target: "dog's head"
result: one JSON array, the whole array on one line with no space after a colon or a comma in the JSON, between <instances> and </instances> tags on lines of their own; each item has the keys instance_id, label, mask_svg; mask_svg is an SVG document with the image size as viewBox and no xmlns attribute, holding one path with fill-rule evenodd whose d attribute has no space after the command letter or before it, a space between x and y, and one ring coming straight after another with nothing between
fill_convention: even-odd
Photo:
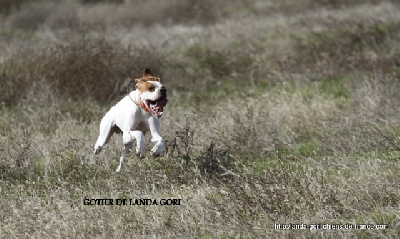
<instances>
[{"instance_id":1,"label":"dog's head","mask_svg":"<svg viewBox=\"0 0 400 239\"><path fill-rule=\"evenodd\" d=\"M163 111L163 107L167 104L167 93L166 89L160 82L160 78L154 77L149 69L145 69L144 73L142 78L136 79L135 78L136 88L139 92L139 99L143 104L146 110L150 112L153 116L157 118L162 116Z\"/></svg>"}]
</instances>

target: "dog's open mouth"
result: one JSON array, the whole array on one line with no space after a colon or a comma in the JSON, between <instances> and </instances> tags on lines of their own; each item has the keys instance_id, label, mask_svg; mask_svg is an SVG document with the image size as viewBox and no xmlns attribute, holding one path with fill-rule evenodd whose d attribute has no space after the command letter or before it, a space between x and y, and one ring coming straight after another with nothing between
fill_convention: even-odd
<instances>
[{"instance_id":1,"label":"dog's open mouth","mask_svg":"<svg viewBox=\"0 0 400 239\"><path fill-rule=\"evenodd\" d=\"M166 97L162 97L155 101L149 100L146 101L147 106L150 110L152 115L156 117L161 117L163 113L163 107L167 104L167 100L168 101Z\"/></svg>"}]
</instances>

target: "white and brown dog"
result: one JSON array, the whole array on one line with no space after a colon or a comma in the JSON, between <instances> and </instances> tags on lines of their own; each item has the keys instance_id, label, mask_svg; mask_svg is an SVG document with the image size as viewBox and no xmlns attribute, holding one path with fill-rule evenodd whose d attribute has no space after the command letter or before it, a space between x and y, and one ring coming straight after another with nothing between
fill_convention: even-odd
<instances>
[{"instance_id":1,"label":"white and brown dog","mask_svg":"<svg viewBox=\"0 0 400 239\"><path fill-rule=\"evenodd\" d=\"M154 77L149 69L145 69L143 77L135 80L136 86L136 90L131 92L108 111L102 119L100 125L100 133L94 148L94 153L97 154L108 141L114 132L118 133L122 132L124 146L122 150L118 167L116 171L120 172L122 168L124 159L132 147L133 139L135 139L137 144L135 153L141 157L145 157L145 149L144 134L148 131L150 131L154 145L151 151L151 155L156 156L160 155L164 149L164 141L160 134L160 118L163 113L163 108L167 103L167 97L166 88L160 82L160 78Z\"/></svg>"}]
</instances>

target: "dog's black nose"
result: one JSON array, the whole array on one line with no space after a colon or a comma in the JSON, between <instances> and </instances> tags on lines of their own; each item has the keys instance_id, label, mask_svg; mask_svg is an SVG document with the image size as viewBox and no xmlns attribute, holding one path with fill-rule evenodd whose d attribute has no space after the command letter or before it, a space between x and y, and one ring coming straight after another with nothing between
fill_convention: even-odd
<instances>
[{"instance_id":1,"label":"dog's black nose","mask_svg":"<svg viewBox=\"0 0 400 239\"><path fill-rule=\"evenodd\" d=\"M161 87L160 92L161 94L165 94L166 93L166 89L163 85L163 87Z\"/></svg>"}]
</instances>

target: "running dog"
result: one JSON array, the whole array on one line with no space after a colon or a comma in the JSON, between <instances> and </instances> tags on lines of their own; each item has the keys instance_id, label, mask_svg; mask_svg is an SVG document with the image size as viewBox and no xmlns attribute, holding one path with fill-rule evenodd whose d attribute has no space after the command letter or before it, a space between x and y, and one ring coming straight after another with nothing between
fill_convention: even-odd
<instances>
[{"instance_id":1,"label":"running dog","mask_svg":"<svg viewBox=\"0 0 400 239\"><path fill-rule=\"evenodd\" d=\"M102 119L100 125L100 133L94 148L94 154L99 153L104 145L108 142L113 133L122 133L123 141L123 147L119 161L119 165L116 171L120 172L123 166L124 159L131 149L134 138L136 141L136 154L141 157L145 157L145 148L144 135L149 130L152 137L151 141L155 144L151 151L151 156L159 156L164 150L164 141L160 134L160 119L163 113L163 109L167 103L167 93L166 89L160 82L160 78L154 77L149 69L144 69L143 78L135 79L136 90L132 91L108 111Z\"/></svg>"}]
</instances>

